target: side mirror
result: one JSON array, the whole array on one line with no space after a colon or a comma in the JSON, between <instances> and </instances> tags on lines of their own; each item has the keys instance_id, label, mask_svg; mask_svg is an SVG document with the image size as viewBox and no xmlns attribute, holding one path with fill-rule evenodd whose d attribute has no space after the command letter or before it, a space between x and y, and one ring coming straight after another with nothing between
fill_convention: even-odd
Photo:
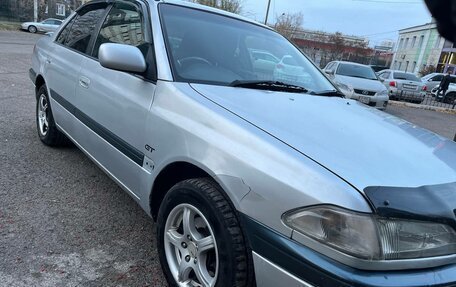
<instances>
[{"instance_id":1,"label":"side mirror","mask_svg":"<svg viewBox=\"0 0 456 287\"><path fill-rule=\"evenodd\" d=\"M334 70L326 69L325 72L326 74L330 75L334 75Z\"/></svg>"},{"instance_id":2,"label":"side mirror","mask_svg":"<svg viewBox=\"0 0 456 287\"><path fill-rule=\"evenodd\" d=\"M109 43L105 43L100 46L98 55L100 63L103 67L110 69L128 72L137 73L142 73L146 71L147 67L144 57L140 50L136 47L128 45L122 44Z\"/></svg>"}]
</instances>

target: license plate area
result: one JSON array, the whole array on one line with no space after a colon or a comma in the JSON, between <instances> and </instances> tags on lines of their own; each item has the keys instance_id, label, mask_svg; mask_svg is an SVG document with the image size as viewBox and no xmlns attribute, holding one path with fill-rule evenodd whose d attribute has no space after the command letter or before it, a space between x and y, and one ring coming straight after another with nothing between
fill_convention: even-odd
<instances>
[{"instance_id":1,"label":"license plate area","mask_svg":"<svg viewBox=\"0 0 456 287\"><path fill-rule=\"evenodd\" d=\"M370 103L370 99L369 97L361 96L359 97L359 101L365 104L369 104Z\"/></svg>"}]
</instances>

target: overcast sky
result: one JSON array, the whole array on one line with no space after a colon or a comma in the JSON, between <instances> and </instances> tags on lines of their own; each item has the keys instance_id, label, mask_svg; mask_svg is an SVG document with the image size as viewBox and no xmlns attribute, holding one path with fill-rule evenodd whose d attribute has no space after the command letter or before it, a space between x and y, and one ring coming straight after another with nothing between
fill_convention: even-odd
<instances>
[{"instance_id":1,"label":"overcast sky","mask_svg":"<svg viewBox=\"0 0 456 287\"><path fill-rule=\"evenodd\" d=\"M389 39L397 41L397 30L412 26L423 24L431 21L431 17L425 5L423 0L271 0L271 10L268 22L273 23L277 15L284 13L302 11L304 18L303 28L334 32L340 31L345 34L364 36L368 37L371 41L371 45L376 45L384 39ZM248 17L258 20L264 20L267 4L267 0L243 0L243 14Z\"/></svg>"}]
</instances>

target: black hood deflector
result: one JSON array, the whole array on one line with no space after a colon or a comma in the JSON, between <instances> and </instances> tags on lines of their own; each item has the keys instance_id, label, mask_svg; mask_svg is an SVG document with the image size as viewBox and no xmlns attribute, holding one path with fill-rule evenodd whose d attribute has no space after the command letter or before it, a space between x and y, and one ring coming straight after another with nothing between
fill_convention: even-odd
<instances>
[{"instance_id":1,"label":"black hood deflector","mask_svg":"<svg viewBox=\"0 0 456 287\"><path fill-rule=\"evenodd\" d=\"M413 188L401 187L368 187L363 190L374 207L377 214L382 217L407 219L411 220L430 221L447 224L456 229L456 182L453 183L425 186Z\"/></svg>"}]
</instances>

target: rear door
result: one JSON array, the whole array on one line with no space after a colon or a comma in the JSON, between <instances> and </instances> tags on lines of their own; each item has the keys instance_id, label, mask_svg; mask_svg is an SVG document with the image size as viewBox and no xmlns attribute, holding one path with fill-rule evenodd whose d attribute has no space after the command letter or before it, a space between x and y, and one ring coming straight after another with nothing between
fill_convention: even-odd
<instances>
[{"instance_id":1,"label":"rear door","mask_svg":"<svg viewBox=\"0 0 456 287\"><path fill-rule=\"evenodd\" d=\"M76 89L76 105L80 111L81 117L77 130L77 141L102 165L109 171L112 176L137 198L139 198L140 177L144 171L142 168L146 141L144 133L146 119L154 95L156 84L150 79L156 66L147 59L153 54L150 26L145 25L146 21L145 7L132 1L117 1L112 6L101 26L93 45L91 57L84 60L79 76L79 83ZM105 43L114 43L131 45L139 48L148 62L148 71L141 75L113 70L102 67L98 60L98 51L100 46Z\"/></svg>"},{"instance_id":2,"label":"rear door","mask_svg":"<svg viewBox=\"0 0 456 287\"><path fill-rule=\"evenodd\" d=\"M97 24L104 14L107 4L95 4L87 6L84 10L80 10L66 25L56 38L53 50L49 55L45 63L45 73L48 90L51 97L51 104L56 122L62 129L71 134L73 129L72 113L74 112L75 98L75 89L78 82L78 75L83 61L87 56L87 50L91 35Z\"/></svg>"}]
</instances>

